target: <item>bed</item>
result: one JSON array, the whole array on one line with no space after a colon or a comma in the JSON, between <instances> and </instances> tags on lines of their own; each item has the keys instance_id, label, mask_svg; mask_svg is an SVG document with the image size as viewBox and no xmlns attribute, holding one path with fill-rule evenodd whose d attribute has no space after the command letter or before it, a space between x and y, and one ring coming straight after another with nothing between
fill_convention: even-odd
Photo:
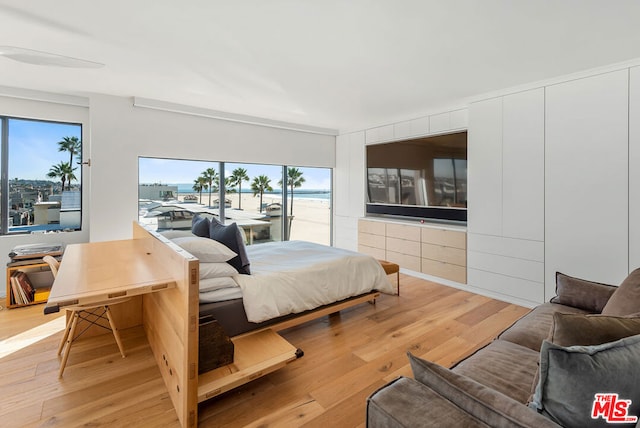
<instances>
[{"instance_id":1,"label":"bed","mask_svg":"<svg viewBox=\"0 0 640 428\"><path fill-rule=\"evenodd\" d=\"M302 241L287 241L262 244L246 247L247 255L251 263L251 275L239 274L232 276L239 287L229 293L220 292L221 302L200 302L200 315L212 315L226 331L229 337L282 322L338 302L357 304L356 299L371 296L376 292L394 293L394 289L379 263L370 256L338 248Z\"/></svg>"}]
</instances>

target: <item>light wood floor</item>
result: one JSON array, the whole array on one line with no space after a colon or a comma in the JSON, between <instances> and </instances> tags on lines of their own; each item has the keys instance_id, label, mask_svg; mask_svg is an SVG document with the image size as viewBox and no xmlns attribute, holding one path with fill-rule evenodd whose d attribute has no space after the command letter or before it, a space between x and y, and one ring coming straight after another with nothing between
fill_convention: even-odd
<instances>
[{"instance_id":1,"label":"light wood floor","mask_svg":"<svg viewBox=\"0 0 640 428\"><path fill-rule=\"evenodd\" d=\"M524 308L403 275L401 297L382 295L375 305L366 304L282 332L286 339L304 351L304 356L278 371L200 405L199 419L201 427L365 427L365 397L397 376L410 374L406 352L449 366L489 341L499 332L529 310ZM151 427L180 425L141 327L121 331L127 357L122 359L111 334L78 340L74 345L62 381L57 378L59 363L56 351L63 327L60 315L42 315L42 306L0 311L0 426L106 426Z\"/></svg>"}]
</instances>

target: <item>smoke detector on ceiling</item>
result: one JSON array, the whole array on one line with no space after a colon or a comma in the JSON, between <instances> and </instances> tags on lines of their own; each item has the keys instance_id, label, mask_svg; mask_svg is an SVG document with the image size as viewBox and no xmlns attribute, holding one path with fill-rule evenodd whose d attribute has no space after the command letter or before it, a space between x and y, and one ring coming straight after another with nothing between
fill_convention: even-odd
<instances>
[{"instance_id":1,"label":"smoke detector on ceiling","mask_svg":"<svg viewBox=\"0 0 640 428\"><path fill-rule=\"evenodd\" d=\"M16 61L35 65L61 67L72 68L103 68L105 64L56 54L11 46L0 46L0 56L2 56Z\"/></svg>"}]
</instances>

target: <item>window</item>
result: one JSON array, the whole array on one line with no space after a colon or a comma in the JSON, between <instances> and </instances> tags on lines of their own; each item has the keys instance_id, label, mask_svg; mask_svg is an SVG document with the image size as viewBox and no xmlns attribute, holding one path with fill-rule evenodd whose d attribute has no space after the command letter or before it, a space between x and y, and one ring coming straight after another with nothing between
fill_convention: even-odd
<instances>
[{"instance_id":1,"label":"window","mask_svg":"<svg viewBox=\"0 0 640 428\"><path fill-rule=\"evenodd\" d=\"M72 231L81 229L82 208L81 188L82 184L82 125L77 123L66 123L6 117L0 117L0 123L2 134L0 197L2 202L0 215L1 219L0 234L33 233L55 231Z\"/></svg>"},{"instance_id":2,"label":"window","mask_svg":"<svg viewBox=\"0 0 640 428\"><path fill-rule=\"evenodd\" d=\"M220 182L224 183L224 223L236 222L243 230L248 245L292 239L302 240L331 245L331 169L321 168L292 167L277 165L238 163L224 163L140 157L139 162L139 211L140 221L160 230L180 229L187 230L191 228L191 216L197 214L220 218ZM285 170L287 177L283 180Z\"/></svg>"}]
</instances>

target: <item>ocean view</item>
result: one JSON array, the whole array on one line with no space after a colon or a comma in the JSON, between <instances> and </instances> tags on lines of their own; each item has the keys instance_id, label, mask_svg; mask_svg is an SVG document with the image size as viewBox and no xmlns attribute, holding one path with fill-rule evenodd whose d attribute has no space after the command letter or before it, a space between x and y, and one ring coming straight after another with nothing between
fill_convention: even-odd
<instances>
[{"instance_id":1,"label":"ocean view","mask_svg":"<svg viewBox=\"0 0 640 428\"><path fill-rule=\"evenodd\" d=\"M329 189L294 189L294 198L307 199L329 200L331 193ZM193 183L178 183L176 184L165 184L171 186L177 186L179 195L190 194L198 194L193 189ZM265 192L264 195L266 196L279 198L281 194L281 189L277 189L272 192ZM249 188L247 189L243 187L242 192L243 196L247 194L252 195L253 191ZM203 197L208 194L207 190L202 192Z\"/></svg>"}]
</instances>

